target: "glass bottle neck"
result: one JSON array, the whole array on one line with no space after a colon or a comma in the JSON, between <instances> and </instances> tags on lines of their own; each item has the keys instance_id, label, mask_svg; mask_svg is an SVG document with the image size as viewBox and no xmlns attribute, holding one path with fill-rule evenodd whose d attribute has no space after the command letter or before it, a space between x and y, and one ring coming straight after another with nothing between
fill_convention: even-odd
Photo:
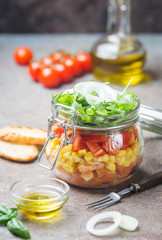
<instances>
[{"instance_id":1,"label":"glass bottle neck","mask_svg":"<svg viewBox=\"0 0 162 240\"><path fill-rule=\"evenodd\" d=\"M129 36L131 34L131 30L130 13L130 0L109 0L108 4L107 13L108 11L107 26L107 33L110 34L117 34L121 37Z\"/></svg>"}]
</instances>

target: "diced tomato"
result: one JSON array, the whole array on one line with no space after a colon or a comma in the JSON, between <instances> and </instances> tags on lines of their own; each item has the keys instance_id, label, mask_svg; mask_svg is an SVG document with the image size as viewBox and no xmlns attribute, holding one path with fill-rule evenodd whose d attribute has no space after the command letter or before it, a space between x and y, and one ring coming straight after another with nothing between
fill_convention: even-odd
<instances>
[{"instance_id":1,"label":"diced tomato","mask_svg":"<svg viewBox=\"0 0 162 240\"><path fill-rule=\"evenodd\" d=\"M82 135L83 142L95 142L93 143L98 142L103 142L107 140L107 138L106 134L86 134Z\"/></svg>"},{"instance_id":2,"label":"diced tomato","mask_svg":"<svg viewBox=\"0 0 162 240\"><path fill-rule=\"evenodd\" d=\"M98 158L99 157L103 156L105 153L105 152L99 144L97 143L86 142L86 144L90 150L94 157Z\"/></svg>"},{"instance_id":3,"label":"diced tomato","mask_svg":"<svg viewBox=\"0 0 162 240\"><path fill-rule=\"evenodd\" d=\"M122 149L127 149L125 148L130 147L134 144L135 138L133 132L134 131L132 131L128 129L122 133L123 137L123 144Z\"/></svg>"},{"instance_id":4,"label":"diced tomato","mask_svg":"<svg viewBox=\"0 0 162 240\"><path fill-rule=\"evenodd\" d=\"M63 133L64 133L64 129L62 128L57 124L56 123L53 127L52 125L52 132L55 132L55 134L59 135L60 138Z\"/></svg>"},{"instance_id":5,"label":"diced tomato","mask_svg":"<svg viewBox=\"0 0 162 240\"><path fill-rule=\"evenodd\" d=\"M109 141L106 141L102 143L102 146L106 153L109 153Z\"/></svg>"},{"instance_id":6,"label":"diced tomato","mask_svg":"<svg viewBox=\"0 0 162 240\"><path fill-rule=\"evenodd\" d=\"M88 146L82 141L82 136L79 134L75 134L75 136L73 142L72 150L74 151L78 151L83 149L90 150L86 147Z\"/></svg>"},{"instance_id":7,"label":"diced tomato","mask_svg":"<svg viewBox=\"0 0 162 240\"><path fill-rule=\"evenodd\" d=\"M132 128L135 140L139 139L138 138L138 130L136 126L133 126Z\"/></svg>"},{"instance_id":8,"label":"diced tomato","mask_svg":"<svg viewBox=\"0 0 162 240\"><path fill-rule=\"evenodd\" d=\"M122 134L118 133L114 133L110 135L109 134L107 141L103 142L102 145L103 148L108 154L113 155L117 155L117 154L121 148L123 144Z\"/></svg>"}]
</instances>

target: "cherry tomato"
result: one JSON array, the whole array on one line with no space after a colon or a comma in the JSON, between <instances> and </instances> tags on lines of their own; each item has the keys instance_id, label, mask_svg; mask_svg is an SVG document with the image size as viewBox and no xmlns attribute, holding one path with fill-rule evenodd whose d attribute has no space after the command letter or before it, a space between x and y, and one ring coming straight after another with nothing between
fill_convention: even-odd
<instances>
[{"instance_id":1,"label":"cherry tomato","mask_svg":"<svg viewBox=\"0 0 162 240\"><path fill-rule=\"evenodd\" d=\"M52 56L48 56L50 55L46 56L42 59L42 64L49 65L53 64L53 60Z\"/></svg>"},{"instance_id":2,"label":"cherry tomato","mask_svg":"<svg viewBox=\"0 0 162 240\"><path fill-rule=\"evenodd\" d=\"M60 79L60 75L59 72L52 67L50 66L42 66L40 70L38 76L39 81L43 84L42 85L48 88L54 88L59 86L61 81Z\"/></svg>"},{"instance_id":3,"label":"cherry tomato","mask_svg":"<svg viewBox=\"0 0 162 240\"><path fill-rule=\"evenodd\" d=\"M38 75L41 65L42 64L38 61L34 61L30 63L29 62L28 69L29 73L33 80L38 81Z\"/></svg>"},{"instance_id":4,"label":"cherry tomato","mask_svg":"<svg viewBox=\"0 0 162 240\"><path fill-rule=\"evenodd\" d=\"M14 59L16 62L17 63L21 65L27 65L29 63L33 56L32 50L30 48L23 46L16 48L14 52Z\"/></svg>"},{"instance_id":5,"label":"cherry tomato","mask_svg":"<svg viewBox=\"0 0 162 240\"><path fill-rule=\"evenodd\" d=\"M62 59L66 54L66 52L64 51L60 51L58 52L54 52L51 56L53 60L53 61L57 61Z\"/></svg>"},{"instance_id":6,"label":"cherry tomato","mask_svg":"<svg viewBox=\"0 0 162 240\"><path fill-rule=\"evenodd\" d=\"M81 75L82 71L82 66L80 62L75 58L69 55L70 56L65 56L63 62L64 60L64 64L68 67L70 68L73 73L74 76L76 77L80 75Z\"/></svg>"},{"instance_id":7,"label":"cherry tomato","mask_svg":"<svg viewBox=\"0 0 162 240\"><path fill-rule=\"evenodd\" d=\"M62 84L63 83L65 83L70 82L73 76L73 73L70 68L69 68L64 64L60 62L56 62L54 65L54 69L58 70L56 71L59 72Z\"/></svg>"},{"instance_id":8,"label":"cherry tomato","mask_svg":"<svg viewBox=\"0 0 162 240\"><path fill-rule=\"evenodd\" d=\"M82 67L82 69L84 72L88 72L92 70L92 62L90 54L85 52L78 52L77 55L76 59L79 61Z\"/></svg>"}]
</instances>

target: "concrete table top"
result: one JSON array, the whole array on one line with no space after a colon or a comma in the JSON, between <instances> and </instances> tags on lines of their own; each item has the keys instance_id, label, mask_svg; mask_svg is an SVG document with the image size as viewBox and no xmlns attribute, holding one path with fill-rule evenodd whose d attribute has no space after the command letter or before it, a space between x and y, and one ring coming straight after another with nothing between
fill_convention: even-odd
<instances>
[{"instance_id":1,"label":"concrete table top","mask_svg":"<svg viewBox=\"0 0 162 240\"><path fill-rule=\"evenodd\" d=\"M31 234L31 239L36 240L72 240L83 240L108 239L125 240L129 239L136 240L162 240L162 185L139 194L132 195L128 198L123 199L121 203L111 207L104 211L110 211L114 210L137 218L139 222L139 228L134 232L128 232L121 230L110 236L99 238L90 235L86 230L86 222L97 213L87 210L84 206L86 203L104 196L112 190L117 192L125 187L132 181L143 180L162 169L162 136L143 130L145 147L144 148L144 158L140 169L136 175L131 180L111 189L84 189L71 186L70 198L60 212L57 218L48 223L39 223L31 221L26 218L20 213L19 218L29 230ZM74 52L84 49L89 50L94 42L99 39L100 34L40 35L0 35L0 127L15 125L22 126L37 127L47 129L47 119L50 113L50 106L51 92L58 93L58 92L71 87L79 81L89 81L93 76L88 74L76 79L71 83L62 85L60 88L51 90L44 88L39 84L32 81L27 72L27 67L16 65L12 57L14 49L18 46L23 45L29 46L33 49L36 60L49 53L58 49L65 49L70 52ZM153 107L162 108L162 35L138 35L138 37L143 43L147 52L147 62L145 68L152 76L152 81L134 86L130 86L130 90L135 92L140 98L142 103ZM14 207L9 196L9 187L16 179L33 175L43 174L51 176L54 176L53 172L39 167L37 160L33 162L26 164L15 162L0 158L0 203L4 203L9 207ZM5 227L0 227L0 239L4 240L19 239L11 234ZM124 88L121 86L113 86L119 90Z\"/></svg>"}]
</instances>

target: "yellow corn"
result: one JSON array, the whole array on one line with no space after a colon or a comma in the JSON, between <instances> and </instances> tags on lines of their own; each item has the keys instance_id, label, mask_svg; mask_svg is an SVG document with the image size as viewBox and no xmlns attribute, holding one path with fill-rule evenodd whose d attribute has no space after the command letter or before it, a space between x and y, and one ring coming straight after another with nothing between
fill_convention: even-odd
<instances>
[{"instance_id":1,"label":"yellow corn","mask_svg":"<svg viewBox=\"0 0 162 240\"><path fill-rule=\"evenodd\" d=\"M84 155L85 160L87 161L91 161L93 158L93 156L91 152L90 151Z\"/></svg>"},{"instance_id":2,"label":"yellow corn","mask_svg":"<svg viewBox=\"0 0 162 240\"><path fill-rule=\"evenodd\" d=\"M87 152L84 148L83 150L79 150L77 153L77 154L79 157L83 157Z\"/></svg>"},{"instance_id":3,"label":"yellow corn","mask_svg":"<svg viewBox=\"0 0 162 240\"><path fill-rule=\"evenodd\" d=\"M123 165L121 166L125 167L128 167L130 165L131 161L124 161Z\"/></svg>"},{"instance_id":4,"label":"yellow corn","mask_svg":"<svg viewBox=\"0 0 162 240\"><path fill-rule=\"evenodd\" d=\"M108 154L106 154L102 156L102 162L107 163L108 163L110 158Z\"/></svg>"},{"instance_id":5,"label":"yellow corn","mask_svg":"<svg viewBox=\"0 0 162 240\"><path fill-rule=\"evenodd\" d=\"M126 150L120 150L116 156L117 158L124 157L126 154Z\"/></svg>"},{"instance_id":6,"label":"yellow corn","mask_svg":"<svg viewBox=\"0 0 162 240\"><path fill-rule=\"evenodd\" d=\"M75 163L72 161L67 161L67 162L63 164L63 167L66 172L70 173L74 173L75 172L77 168Z\"/></svg>"},{"instance_id":7,"label":"yellow corn","mask_svg":"<svg viewBox=\"0 0 162 240\"><path fill-rule=\"evenodd\" d=\"M109 157L109 161L110 163L114 163L116 159L114 155L110 155Z\"/></svg>"},{"instance_id":8,"label":"yellow corn","mask_svg":"<svg viewBox=\"0 0 162 240\"><path fill-rule=\"evenodd\" d=\"M137 155L133 154L130 160L132 161L130 162L134 162L136 160L136 156Z\"/></svg>"},{"instance_id":9,"label":"yellow corn","mask_svg":"<svg viewBox=\"0 0 162 240\"><path fill-rule=\"evenodd\" d=\"M122 166L125 161L125 157L121 157L117 162L118 165L121 166Z\"/></svg>"},{"instance_id":10,"label":"yellow corn","mask_svg":"<svg viewBox=\"0 0 162 240\"><path fill-rule=\"evenodd\" d=\"M116 168L116 165L113 163L107 163L106 166L106 168L113 172L115 172Z\"/></svg>"},{"instance_id":11,"label":"yellow corn","mask_svg":"<svg viewBox=\"0 0 162 240\"><path fill-rule=\"evenodd\" d=\"M133 152L131 148L127 148L126 151L126 156L132 156L133 154Z\"/></svg>"}]
</instances>

